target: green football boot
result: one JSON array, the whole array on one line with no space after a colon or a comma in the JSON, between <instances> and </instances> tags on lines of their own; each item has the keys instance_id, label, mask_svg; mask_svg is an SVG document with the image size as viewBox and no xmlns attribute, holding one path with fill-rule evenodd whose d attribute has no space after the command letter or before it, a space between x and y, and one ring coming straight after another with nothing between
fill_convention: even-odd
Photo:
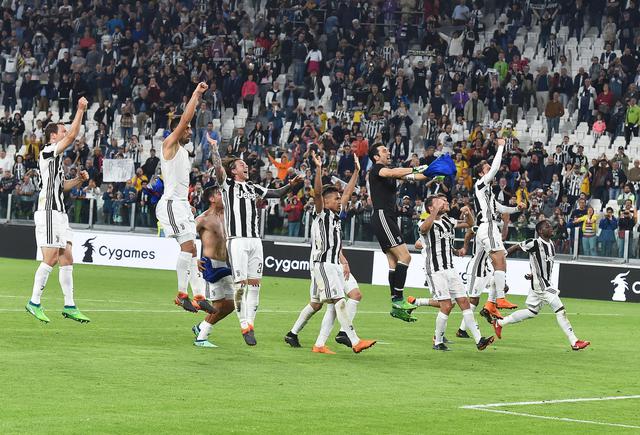
<instances>
[{"instance_id":1,"label":"green football boot","mask_svg":"<svg viewBox=\"0 0 640 435\"><path fill-rule=\"evenodd\" d=\"M62 313L63 317L68 318L81 323L86 323L90 322L90 319L74 306L64 306Z\"/></svg>"},{"instance_id":2,"label":"green football boot","mask_svg":"<svg viewBox=\"0 0 640 435\"><path fill-rule=\"evenodd\" d=\"M44 314L44 310L40 304L33 304L30 300L25 307L26 311L32 315L39 320L45 323L49 323L50 319Z\"/></svg>"},{"instance_id":3,"label":"green football boot","mask_svg":"<svg viewBox=\"0 0 640 435\"><path fill-rule=\"evenodd\" d=\"M212 343L207 340L195 340L194 342L194 346L198 347L211 348L215 348L219 347Z\"/></svg>"},{"instance_id":4,"label":"green football boot","mask_svg":"<svg viewBox=\"0 0 640 435\"><path fill-rule=\"evenodd\" d=\"M392 308L402 310L409 311L409 312L414 310L418 307L408 302L407 301L406 299L402 298L403 299L392 300Z\"/></svg>"},{"instance_id":5,"label":"green football boot","mask_svg":"<svg viewBox=\"0 0 640 435\"><path fill-rule=\"evenodd\" d=\"M395 318L397 318L406 322L416 322L418 319L409 312L409 311L396 308L392 308L391 312L390 310L390 315Z\"/></svg>"}]
</instances>

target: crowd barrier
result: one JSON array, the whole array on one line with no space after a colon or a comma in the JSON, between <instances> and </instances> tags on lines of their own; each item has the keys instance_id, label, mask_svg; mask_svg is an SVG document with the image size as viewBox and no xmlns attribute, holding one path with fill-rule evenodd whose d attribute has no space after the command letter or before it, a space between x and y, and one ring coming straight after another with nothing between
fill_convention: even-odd
<instances>
[{"instance_id":1,"label":"crowd barrier","mask_svg":"<svg viewBox=\"0 0 640 435\"><path fill-rule=\"evenodd\" d=\"M147 235L79 230L74 230L73 253L75 263L166 270L174 270L180 248L174 240ZM559 287L562 295L568 297L624 302L640 302L640 267L605 264L589 264L559 261L552 277L552 285ZM310 266L310 247L306 245L271 241L264 241L264 274L268 276L302 278L308 278ZM387 286L388 265L385 254L378 250L344 247L344 253L350 263L351 272L359 282ZM31 225L0 225L0 257L31 259L40 259L41 255L36 248L34 229ZM524 277L530 270L528 261L508 258L507 281L511 294L526 295L530 284ZM420 254L413 254L407 277L407 288L425 288L424 259ZM465 284L468 278L467 267L470 260L469 256L462 258L454 257L455 266ZM197 240L198 250L201 243Z\"/></svg>"}]
</instances>

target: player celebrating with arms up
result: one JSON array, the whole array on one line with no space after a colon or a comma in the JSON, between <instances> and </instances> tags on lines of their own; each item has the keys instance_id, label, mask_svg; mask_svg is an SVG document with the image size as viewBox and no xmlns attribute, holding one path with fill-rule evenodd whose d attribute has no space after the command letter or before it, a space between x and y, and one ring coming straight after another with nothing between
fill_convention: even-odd
<instances>
[{"instance_id":1,"label":"player celebrating with arms up","mask_svg":"<svg viewBox=\"0 0 640 435\"><path fill-rule=\"evenodd\" d=\"M477 214L476 221L478 227L476 235L476 250L475 257L482 256L485 251L489 254L494 271L493 276L495 287L495 293L490 293L489 299L480 313L484 316L502 317L497 308L496 303L498 299L504 308L518 308L504 300L504 290L506 283L506 261L505 250L502 240L502 236L497 225L497 213L505 213L512 214L527 208L523 202L514 207L508 207L499 203L494 196L491 185L500 167L505 145L505 139L497 139L498 149L491 165L484 161L480 162L476 167L479 178L474 185L474 207Z\"/></svg>"},{"instance_id":2,"label":"player celebrating with arms up","mask_svg":"<svg viewBox=\"0 0 640 435\"><path fill-rule=\"evenodd\" d=\"M302 182L303 177L297 176L285 186L278 189L268 189L249 181L248 165L241 158L231 158L223 168L216 141L208 137L211 148L211 157L218 182L222 189L225 220L225 231L227 239L227 251L233 276L235 309L239 319L243 336L247 345L255 346L254 323L259 301L259 294L263 268L263 250L260 237L259 224L260 217L258 210L257 201L261 198L279 198L291 191L294 186Z\"/></svg>"},{"instance_id":3,"label":"player celebrating with arms up","mask_svg":"<svg viewBox=\"0 0 640 435\"><path fill-rule=\"evenodd\" d=\"M190 124L202 94L208 89L208 85L202 81L196 87L181 117L173 119L170 125L172 132L163 142L160 154L160 162L164 185L164 192L157 204L156 215L164 230L166 235L176 239L180 246L176 268L178 285L178 294L174 303L191 312L196 312L200 309L213 314L213 308L205 298L202 286L202 281L199 277L198 260L195 242L196 234L195 220L188 200L189 186L189 177L191 170L191 165L188 153L183 147L191 140ZM194 300L190 302L187 290L190 281L194 295Z\"/></svg>"},{"instance_id":4,"label":"player celebrating with arms up","mask_svg":"<svg viewBox=\"0 0 640 435\"><path fill-rule=\"evenodd\" d=\"M374 163L368 174L370 194L374 209L371 219L372 228L384 253L386 254L389 266L389 282L392 305L391 316L409 322L418 320L410 313L417 307L405 300L403 294L408 268L411 258L397 223L396 199L397 191L396 179L401 179L415 181L421 181L428 178L421 173L428 167L426 165L414 168L389 168L391 157L389 150L383 144L374 144L369 151L369 159Z\"/></svg>"},{"instance_id":5,"label":"player celebrating with arms up","mask_svg":"<svg viewBox=\"0 0 640 435\"><path fill-rule=\"evenodd\" d=\"M76 114L69 130L61 123L49 123L45 129L44 134L46 144L39 155L39 167L41 182L37 210L34 216L37 246L41 248L43 259L35 274L32 296L25 309L39 320L46 323L50 321L41 305L41 296L54 265L59 264L59 280L64 296L63 316L79 322L90 322L89 318L78 310L74 301L72 244L73 238L65 208L63 192L83 183L89 176L84 170L73 180L65 180L62 163L64 151L72 144L79 133L83 117L87 109L87 101L83 96L78 102Z\"/></svg>"},{"instance_id":6,"label":"player celebrating with arms up","mask_svg":"<svg viewBox=\"0 0 640 435\"><path fill-rule=\"evenodd\" d=\"M578 340L569 321L563 304L559 297L559 290L552 287L550 282L555 253L554 244L551 240L554 230L550 223L545 220L539 222L536 226L537 238L528 240L510 247L507 252L510 254L516 251L521 250L528 253L531 270L531 287L526 301L527 309L519 310L502 319L494 319L493 324L498 339L502 337L502 328L507 325L520 322L537 316L541 308L546 304L555 312L558 324L569 340L572 349L577 351L585 348L590 345L589 341Z\"/></svg>"},{"instance_id":7,"label":"player celebrating with arms up","mask_svg":"<svg viewBox=\"0 0 640 435\"><path fill-rule=\"evenodd\" d=\"M444 336L449 315L453 307L452 299L458 304L462 311L462 315L468 331L470 331L476 343L478 350L483 350L494 341L494 337L482 337L477 323L465 292L463 283L453 264L453 243L456 228L467 228L474 223L469 208L464 206L460 211L467 218L466 222L457 222L448 217L449 203L445 196L430 196L425 203L425 207L431 214L420 224L420 231L424 247L427 253L425 266L427 279L434 298L438 300L440 310L437 316L433 349L444 351L450 350L444 343ZM464 251L456 253L464 256Z\"/></svg>"}]
</instances>

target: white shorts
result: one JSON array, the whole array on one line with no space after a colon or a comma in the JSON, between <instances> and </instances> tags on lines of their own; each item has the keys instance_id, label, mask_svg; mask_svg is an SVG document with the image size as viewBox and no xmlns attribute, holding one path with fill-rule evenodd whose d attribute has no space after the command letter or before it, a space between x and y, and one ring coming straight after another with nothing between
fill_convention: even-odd
<instances>
[{"instance_id":1,"label":"white shorts","mask_svg":"<svg viewBox=\"0 0 640 435\"><path fill-rule=\"evenodd\" d=\"M545 304L549 305L553 312L556 312L561 309L563 305L559 297L559 290L554 288L544 289L540 288L540 286L534 284L534 288L530 290L525 302L529 310L539 313L541 309Z\"/></svg>"},{"instance_id":2,"label":"white shorts","mask_svg":"<svg viewBox=\"0 0 640 435\"><path fill-rule=\"evenodd\" d=\"M313 282L311 300L313 302L325 302L331 300L340 299L345 298L347 285L344 276L344 270L342 265L338 264L315 262L313 265Z\"/></svg>"},{"instance_id":3,"label":"white shorts","mask_svg":"<svg viewBox=\"0 0 640 435\"><path fill-rule=\"evenodd\" d=\"M313 270L311 274L310 293L310 301L316 303L320 303L320 299L318 297L318 292L315 280ZM352 291L359 288L359 285L354 277L351 273L345 283L345 297Z\"/></svg>"},{"instance_id":4,"label":"white shorts","mask_svg":"<svg viewBox=\"0 0 640 435\"><path fill-rule=\"evenodd\" d=\"M210 283L205 280L206 285L205 294L207 299L213 301L217 301L225 299L229 300L233 300L234 296L234 284L233 280L231 276L227 276L214 283Z\"/></svg>"},{"instance_id":5,"label":"white shorts","mask_svg":"<svg viewBox=\"0 0 640 435\"><path fill-rule=\"evenodd\" d=\"M158 220L162 226L167 237L176 238L179 243L183 243L190 240L196 241L196 230L195 219L191 210L190 204L186 201L182 201L166 200L160 199L156 208L156 215Z\"/></svg>"},{"instance_id":6,"label":"white shorts","mask_svg":"<svg viewBox=\"0 0 640 435\"><path fill-rule=\"evenodd\" d=\"M437 300L445 300L466 297L466 295L463 283L458 273L455 269L447 269L426 275L433 298Z\"/></svg>"},{"instance_id":7,"label":"white shorts","mask_svg":"<svg viewBox=\"0 0 640 435\"><path fill-rule=\"evenodd\" d=\"M57 248L66 248L67 243L72 243L73 239L73 234L69 225L68 216L64 213L56 211L37 210L34 215L36 240L38 247Z\"/></svg>"},{"instance_id":8,"label":"white shorts","mask_svg":"<svg viewBox=\"0 0 640 435\"><path fill-rule=\"evenodd\" d=\"M505 249L502 240L502 235L495 223L490 224L483 223L478 228L476 236L476 242L486 252L504 251Z\"/></svg>"},{"instance_id":9,"label":"white shorts","mask_svg":"<svg viewBox=\"0 0 640 435\"><path fill-rule=\"evenodd\" d=\"M492 285L492 281L493 277L489 275L482 277L477 277L472 275L468 278L467 293L467 297L480 297L486 288L487 289Z\"/></svg>"},{"instance_id":10,"label":"white shorts","mask_svg":"<svg viewBox=\"0 0 640 435\"><path fill-rule=\"evenodd\" d=\"M233 281L236 282L252 279L261 279L263 271L263 249L261 239L257 238L232 238L227 241L227 248L230 266L232 271Z\"/></svg>"}]
</instances>

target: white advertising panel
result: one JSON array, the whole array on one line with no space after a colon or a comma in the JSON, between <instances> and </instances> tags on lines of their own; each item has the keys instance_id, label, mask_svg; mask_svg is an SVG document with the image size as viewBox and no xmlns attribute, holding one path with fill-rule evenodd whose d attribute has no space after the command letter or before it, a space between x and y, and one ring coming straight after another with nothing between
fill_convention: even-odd
<instances>
[{"instance_id":1,"label":"white advertising panel","mask_svg":"<svg viewBox=\"0 0 640 435\"><path fill-rule=\"evenodd\" d=\"M529 262L525 260L507 259L507 284L509 287L509 293L516 295L527 295L530 287L530 281L525 280L524 275L530 273ZM420 254L411 254L412 258L407 275L406 287L411 288L425 288L424 257ZM374 253L374 261L372 279L372 284L377 285L388 285L388 264L386 256L382 252L378 251ZM467 284L466 266L472 257L468 256L466 257L454 257L454 264L465 285ZM552 284L557 287L558 281L558 266L556 266L552 274Z\"/></svg>"}]
</instances>

